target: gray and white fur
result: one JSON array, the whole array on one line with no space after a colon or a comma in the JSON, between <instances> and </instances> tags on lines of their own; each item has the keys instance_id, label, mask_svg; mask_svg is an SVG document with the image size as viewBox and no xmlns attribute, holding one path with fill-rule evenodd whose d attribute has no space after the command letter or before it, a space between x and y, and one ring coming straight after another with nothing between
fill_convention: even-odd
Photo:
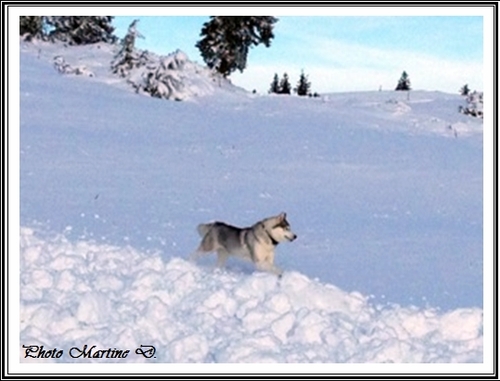
<instances>
[{"instance_id":1,"label":"gray and white fur","mask_svg":"<svg viewBox=\"0 0 500 381\"><path fill-rule=\"evenodd\" d=\"M196 251L192 256L193 260L206 253L217 252L217 266L222 267L225 265L227 258L231 255L244 259L252 261L258 270L271 272L278 275L282 275L282 270L275 266L274 261L274 250L277 245L282 242L287 241L291 242L297 238L296 234L292 232L290 225L286 218L286 213L282 213L276 216L266 218L249 227L243 228L236 227L222 222L214 222L198 225L197 230L202 238L201 243Z\"/></svg>"}]
</instances>

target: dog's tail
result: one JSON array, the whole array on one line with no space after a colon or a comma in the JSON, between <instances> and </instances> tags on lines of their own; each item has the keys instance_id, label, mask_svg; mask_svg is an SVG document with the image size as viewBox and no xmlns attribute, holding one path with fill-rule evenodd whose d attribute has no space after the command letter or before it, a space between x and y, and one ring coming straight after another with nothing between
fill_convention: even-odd
<instances>
[{"instance_id":1,"label":"dog's tail","mask_svg":"<svg viewBox=\"0 0 500 381\"><path fill-rule=\"evenodd\" d=\"M208 232L213 226L215 224L211 223L207 223L209 224L200 224L197 226L197 230L199 234L201 237L205 237L205 236Z\"/></svg>"}]
</instances>

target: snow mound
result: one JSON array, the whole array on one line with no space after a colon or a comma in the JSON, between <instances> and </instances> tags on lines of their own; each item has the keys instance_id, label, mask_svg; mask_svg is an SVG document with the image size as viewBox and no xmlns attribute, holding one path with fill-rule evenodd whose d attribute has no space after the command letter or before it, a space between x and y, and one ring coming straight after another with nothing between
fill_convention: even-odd
<instances>
[{"instance_id":1,"label":"snow mound","mask_svg":"<svg viewBox=\"0 0 500 381\"><path fill-rule=\"evenodd\" d=\"M190 60L184 52L177 50L165 56L158 55L148 51L142 51L138 52L142 60L140 64L130 69L128 74L124 76L113 74L111 66L120 50L119 44L101 43L79 46L68 46L58 42L52 43L36 40L31 42L21 41L21 51L33 55L44 61L53 63L55 69L62 74L92 76L94 81L108 84L140 93L145 95L172 100L186 100L218 93L246 93L246 91L231 84L231 82L213 70Z\"/></svg>"},{"instance_id":2,"label":"snow mound","mask_svg":"<svg viewBox=\"0 0 500 381\"><path fill-rule=\"evenodd\" d=\"M59 56L55 56L54 59L54 67L58 72L62 74L83 75L87 76L92 77L95 75L84 66L80 66L74 67L69 64L65 61L63 57Z\"/></svg>"},{"instance_id":3,"label":"snow mound","mask_svg":"<svg viewBox=\"0 0 500 381\"><path fill-rule=\"evenodd\" d=\"M87 241L71 242L62 235L48 237L28 228L22 228L20 233L21 263L21 361L71 362L78 361L101 362L215 362L219 363L248 362L302 363L319 362L482 362L482 310L474 308L459 309L444 313L433 309L403 308L396 305L382 307L371 304L368 298L356 292L349 293L329 284L324 284L293 271L285 273L281 280L268 273L245 274L200 268L181 258L173 258L166 262L159 255L140 252L130 247L119 247ZM54 349L61 352L59 357L35 360L25 356L27 348L41 348L47 351ZM113 358L113 353L126 353L126 358ZM151 359L141 354L147 352L155 355Z\"/></svg>"}]
</instances>

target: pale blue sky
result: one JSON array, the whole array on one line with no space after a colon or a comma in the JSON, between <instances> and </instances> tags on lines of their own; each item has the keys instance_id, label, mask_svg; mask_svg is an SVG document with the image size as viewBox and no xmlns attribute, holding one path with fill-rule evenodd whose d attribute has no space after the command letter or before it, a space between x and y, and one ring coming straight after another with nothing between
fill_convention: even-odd
<instances>
[{"instance_id":1,"label":"pale blue sky","mask_svg":"<svg viewBox=\"0 0 500 381\"><path fill-rule=\"evenodd\" d=\"M483 17L479 16L301 16L275 16L279 19L274 28L275 37L269 49L259 45L250 50L246 69L243 73L235 72L229 78L236 84L250 90L266 93L275 73L280 76L287 71L293 86L297 82L302 68L308 76L312 84L312 91L327 92L377 90L381 87L385 90L393 90L403 70L409 74L413 89L437 90L455 93L467 82L471 89L483 90ZM200 38L200 32L204 22L209 21L209 16L120 16L114 18L115 34L120 37L124 36L128 26L134 18L139 19L138 30L146 37L137 41L137 47L161 54L167 54L178 49L182 50L194 61L204 63L195 44Z\"/></svg>"}]
</instances>

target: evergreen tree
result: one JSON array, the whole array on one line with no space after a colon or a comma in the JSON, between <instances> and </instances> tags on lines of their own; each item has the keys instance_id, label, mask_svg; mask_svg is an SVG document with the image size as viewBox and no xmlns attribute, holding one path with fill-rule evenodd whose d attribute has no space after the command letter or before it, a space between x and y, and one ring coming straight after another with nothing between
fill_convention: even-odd
<instances>
[{"instance_id":1,"label":"evergreen tree","mask_svg":"<svg viewBox=\"0 0 500 381\"><path fill-rule=\"evenodd\" d=\"M121 49L114 58L111 64L112 72L122 77L126 77L129 84L133 86L138 93L144 93L156 98L180 100L187 98L186 89L189 85L189 81L186 86L186 77L183 73L184 66L189 65L188 57L182 51L177 51L167 56L157 56L146 51L137 50L135 47L136 38L144 38L137 28L137 24L139 20L134 20L129 26L127 33L121 42Z\"/></svg>"},{"instance_id":2,"label":"evergreen tree","mask_svg":"<svg viewBox=\"0 0 500 381\"><path fill-rule=\"evenodd\" d=\"M409 77L405 70L402 74L402 75L398 82L397 86L395 90L409 91L411 88Z\"/></svg>"},{"instance_id":3,"label":"evergreen tree","mask_svg":"<svg viewBox=\"0 0 500 381\"><path fill-rule=\"evenodd\" d=\"M468 86L468 84L465 84L460 90L460 95L464 96L468 96L470 92L470 90Z\"/></svg>"},{"instance_id":4,"label":"evergreen tree","mask_svg":"<svg viewBox=\"0 0 500 381\"><path fill-rule=\"evenodd\" d=\"M270 46L271 41L274 37L273 30L273 25L278 21L275 17L268 16L235 17L215 16L211 16L210 21L204 24L200 36L203 38L195 44L209 68L213 68L226 77L237 69L241 72L246 68L248 51L251 46L263 43L266 47Z\"/></svg>"},{"instance_id":5,"label":"evergreen tree","mask_svg":"<svg viewBox=\"0 0 500 381\"><path fill-rule=\"evenodd\" d=\"M311 83L309 82L307 77L302 70L301 73L298 84L295 90L298 96L306 96L311 94L310 91Z\"/></svg>"},{"instance_id":6,"label":"evergreen tree","mask_svg":"<svg viewBox=\"0 0 500 381\"><path fill-rule=\"evenodd\" d=\"M114 28L111 24L113 16L49 16L46 23L53 29L49 34L49 38L62 41L72 45L77 45L90 44L100 42L114 43L117 38L113 34Z\"/></svg>"},{"instance_id":7,"label":"evergreen tree","mask_svg":"<svg viewBox=\"0 0 500 381\"><path fill-rule=\"evenodd\" d=\"M132 71L127 81L130 84L136 89L136 92L148 94L153 97L180 101L189 97L192 92L193 86L190 82L190 77L198 73L198 69L193 67L194 66L189 60L186 54L178 50L166 56L155 57L153 56L149 57L146 66ZM187 68L188 73L184 72ZM195 89L195 94L198 90L199 89Z\"/></svg>"},{"instance_id":8,"label":"evergreen tree","mask_svg":"<svg viewBox=\"0 0 500 381\"><path fill-rule=\"evenodd\" d=\"M137 23L139 20L135 19L129 26L127 33L121 42L121 48L117 55L114 58L111 64L112 72L122 77L127 77L132 69L145 65L147 64L148 58L147 52L140 52L135 49L135 42L136 38L144 38L141 33L137 29Z\"/></svg>"},{"instance_id":9,"label":"evergreen tree","mask_svg":"<svg viewBox=\"0 0 500 381\"><path fill-rule=\"evenodd\" d=\"M20 16L20 34L23 38L27 40L31 40L35 38L42 39L44 36L44 21L42 16Z\"/></svg>"},{"instance_id":10,"label":"evergreen tree","mask_svg":"<svg viewBox=\"0 0 500 381\"><path fill-rule=\"evenodd\" d=\"M291 85L290 85L287 73L284 73L283 77L280 82L279 87L279 93L282 94L291 94Z\"/></svg>"},{"instance_id":11,"label":"evergreen tree","mask_svg":"<svg viewBox=\"0 0 500 381\"><path fill-rule=\"evenodd\" d=\"M483 118L483 92L474 91L472 92L469 91L465 99L466 105L465 107L459 105L459 112L466 114L464 115L469 115L481 118Z\"/></svg>"},{"instance_id":12,"label":"evergreen tree","mask_svg":"<svg viewBox=\"0 0 500 381\"><path fill-rule=\"evenodd\" d=\"M278 75L276 74L275 74L270 88L269 93L273 93L277 94L280 92L279 79Z\"/></svg>"}]
</instances>

